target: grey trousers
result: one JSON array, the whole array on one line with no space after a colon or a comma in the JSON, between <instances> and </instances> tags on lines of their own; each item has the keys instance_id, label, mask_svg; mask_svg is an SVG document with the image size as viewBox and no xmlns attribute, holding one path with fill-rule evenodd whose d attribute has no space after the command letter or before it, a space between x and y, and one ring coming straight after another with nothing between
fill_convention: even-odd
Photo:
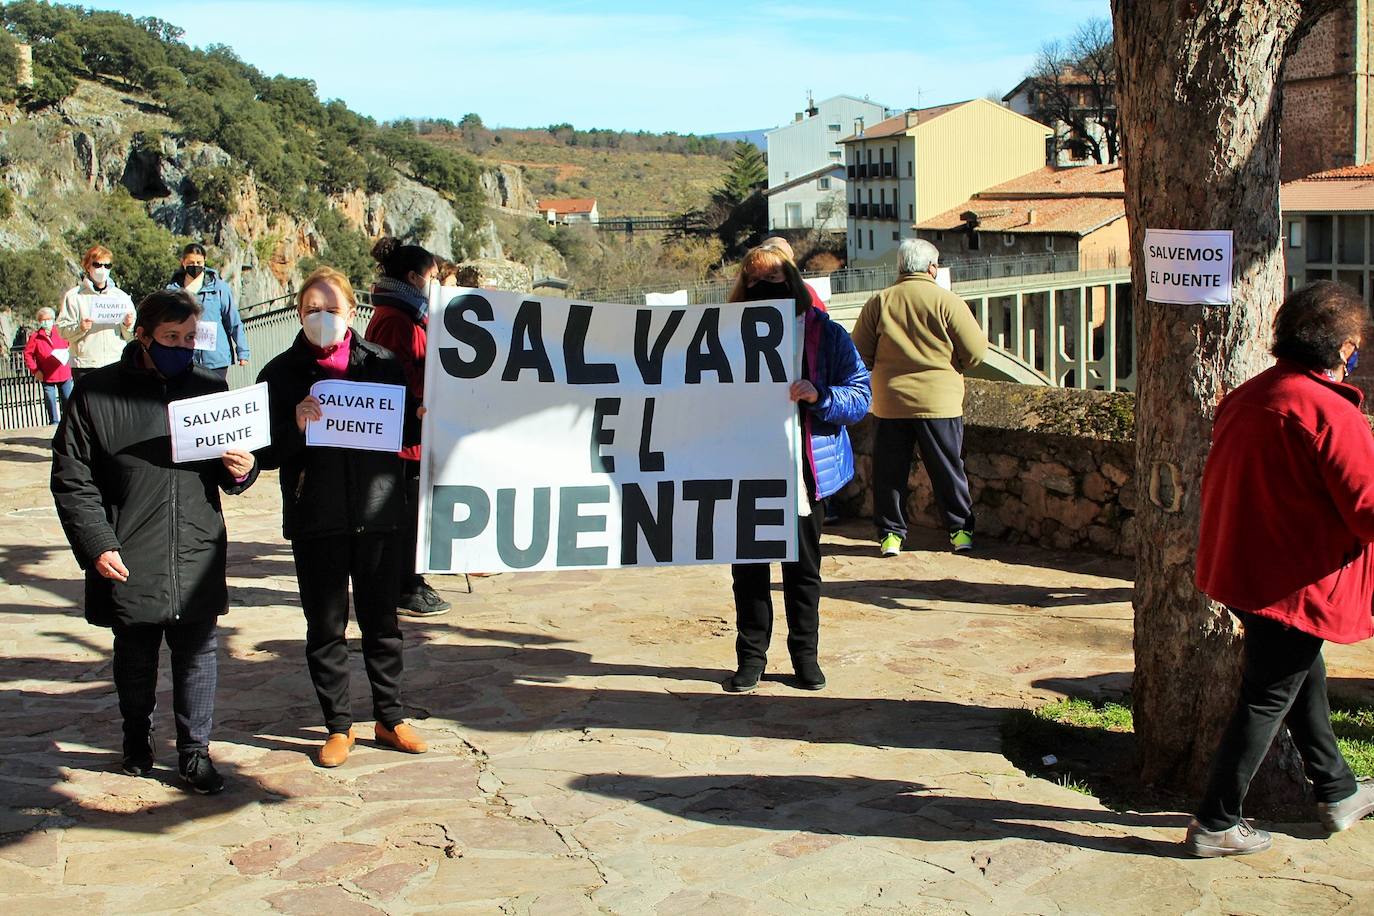
<instances>
[{"instance_id":1,"label":"grey trousers","mask_svg":"<svg viewBox=\"0 0 1374 916\"><path fill-rule=\"evenodd\" d=\"M932 484L934 495L945 529L974 531L975 519L970 492L962 457L963 417L934 419L890 419L878 418L873 457L874 521L879 537L892 532L904 538L907 534L906 505L913 449L917 450Z\"/></svg>"}]
</instances>

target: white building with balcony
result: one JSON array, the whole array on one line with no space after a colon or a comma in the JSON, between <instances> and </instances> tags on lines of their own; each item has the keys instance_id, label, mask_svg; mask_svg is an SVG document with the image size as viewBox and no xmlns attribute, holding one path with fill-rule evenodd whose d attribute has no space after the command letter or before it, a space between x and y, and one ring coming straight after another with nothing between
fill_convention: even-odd
<instances>
[{"instance_id":1,"label":"white building with balcony","mask_svg":"<svg viewBox=\"0 0 1374 916\"><path fill-rule=\"evenodd\" d=\"M843 149L839 141L850 132L856 120L864 119L872 123L882 120L887 111L882 104L841 94L818 103L809 101L805 111L796 113L793 122L766 133L766 148L768 160L768 214L770 231L790 229L817 229L840 232L846 227L846 187Z\"/></svg>"}]
</instances>

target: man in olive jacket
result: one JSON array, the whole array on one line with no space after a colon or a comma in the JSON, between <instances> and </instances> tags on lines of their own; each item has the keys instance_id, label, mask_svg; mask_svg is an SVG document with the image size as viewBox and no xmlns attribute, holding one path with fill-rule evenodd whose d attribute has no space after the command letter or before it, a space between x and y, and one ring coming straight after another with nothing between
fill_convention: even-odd
<instances>
[{"instance_id":1,"label":"man in olive jacket","mask_svg":"<svg viewBox=\"0 0 1374 916\"><path fill-rule=\"evenodd\" d=\"M964 300L937 285L939 250L927 240L908 239L900 245L898 282L868 299L857 321L851 338L872 375L872 413L878 418L872 468L875 522L882 556L896 556L907 533L905 510L913 446L918 449L932 484L934 495L954 551L972 549L975 519L962 457L964 373L981 363L988 347L986 336Z\"/></svg>"}]
</instances>

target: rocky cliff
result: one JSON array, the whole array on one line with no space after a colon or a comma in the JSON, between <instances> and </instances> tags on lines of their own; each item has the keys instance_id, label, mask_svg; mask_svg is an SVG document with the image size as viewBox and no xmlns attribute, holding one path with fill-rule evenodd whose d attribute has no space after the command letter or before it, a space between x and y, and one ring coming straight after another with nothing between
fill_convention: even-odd
<instances>
[{"instance_id":1,"label":"rocky cliff","mask_svg":"<svg viewBox=\"0 0 1374 916\"><path fill-rule=\"evenodd\" d=\"M282 296L300 279L299 261L312 255L328 260L325 241L317 225L305 216L269 212L251 175L235 183L227 199L212 210L199 198L191 174L233 164L228 154L216 146L182 140L175 124L144 99L89 81L59 107L32 115L0 105L0 183L14 190L19 201L11 218L0 220L0 247L29 248L48 242L64 254L76 275L79 253L70 251L64 237L100 204L101 196L122 187L143 204L156 224L216 248L216 264L246 307ZM375 238L385 234L412 238L440 256L451 259L453 230L463 228L452 206L436 191L402 174L386 192L369 194L357 190L327 200L349 225ZM533 211L534 202L518 169L504 166L487 170L480 179L489 207L505 211ZM504 261L504 250L489 218L476 231L478 259Z\"/></svg>"}]
</instances>

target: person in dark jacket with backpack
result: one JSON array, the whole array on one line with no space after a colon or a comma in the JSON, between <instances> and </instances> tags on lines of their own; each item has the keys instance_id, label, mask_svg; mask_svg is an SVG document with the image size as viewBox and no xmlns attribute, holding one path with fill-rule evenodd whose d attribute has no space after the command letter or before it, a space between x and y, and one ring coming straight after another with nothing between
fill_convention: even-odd
<instances>
[{"instance_id":1,"label":"person in dark jacket with backpack","mask_svg":"<svg viewBox=\"0 0 1374 916\"><path fill-rule=\"evenodd\" d=\"M359 338L350 330L356 298L346 275L324 266L307 277L297 299L302 330L290 348L270 361L258 377L268 385L273 444L263 454L264 467L280 469L284 537L291 541L303 613L307 621L306 660L329 733L316 758L322 767L344 764L355 741L349 686L349 650L345 635L349 614L349 580L372 697L376 741L404 752L421 754L428 748L419 734L405 721L399 693L404 658L396 607L402 569L414 560L404 554L399 532L407 507L402 460L398 452L306 445L306 429L329 411L311 392L313 384L326 379L406 386L400 361L388 350ZM403 445L419 441L417 402L406 394Z\"/></svg>"},{"instance_id":2,"label":"person in dark jacket with backpack","mask_svg":"<svg viewBox=\"0 0 1374 916\"><path fill-rule=\"evenodd\" d=\"M206 794L220 791L225 784L210 760L209 749L217 674L216 618L227 611L226 559L227 537L218 493L239 494L251 485L259 472L252 453L230 450L219 460L173 464L167 406L172 401L226 391L225 381L192 362L199 305L184 292L160 291L145 298L138 306L133 339L117 363L91 371L76 389L54 437L51 486L62 527L86 576L85 612L88 622L114 630L113 675L123 722L123 771L143 777L154 767L153 728L160 644L165 640L170 648L180 774L194 790Z\"/></svg>"},{"instance_id":3,"label":"person in dark jacket with backpack","mask_svg":"<svg viewBox=\"0 0 1374 916\"><path fill-rule=\"evenodd\" d=\"M804 316L802 377L793 383L789 392L800 413L803 482L808 499L808 514L798 516L798 560L782 564L783 594L788 630L788 648L796 678L795 685L806 690L822 690L827 683L818 662L820 575L820 539L824 513L823 500L841 489L854 475L854 460L846 428L866 416L871 398L869 375L846 331L811 303L810 293L795 265L775 248L763 246L746 253L730 302L792 299L798 316ZM765 668L773 621L769 563L733 564L732 573L737 620L737 671L722 684L726 692L743 693L755 690Z\"/></svg>"}]
</instances>

